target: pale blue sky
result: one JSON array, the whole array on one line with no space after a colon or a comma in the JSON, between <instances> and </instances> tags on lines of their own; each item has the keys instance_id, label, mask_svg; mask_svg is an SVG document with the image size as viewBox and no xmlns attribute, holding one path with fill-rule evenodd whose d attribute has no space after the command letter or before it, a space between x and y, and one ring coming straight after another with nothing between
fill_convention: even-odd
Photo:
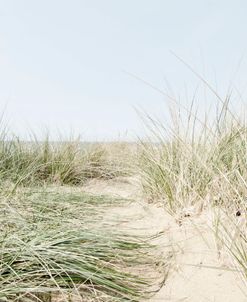
<instances>
[{"instance_id":1,"label":"pale blue sky","mask_svg":"<svg viewBox=\"0 0 247 302\"><path fill-rule=\"evenodd\" d=\"M119 134L124 138L126 131L128 138L141 134L141 126L134 107L142 108L151 113L158 115L163 112L165 116L167 110L164 99L161 95L144 84L123 72L125 70L138 76L160 88L166 90L180 98L181 103L186 104L193 94L199 81L190 71L169 52L172 51L189 63L224 94L232 80L238 89L243 92L247 82L247 64L246 60L247 42L247 1L219 0L212 1L192 0L183 1L147 0L46 0L39 1L29 0L0 0L0 109L7 105L6 116L14 130L24 138L29 128L35 131L47 127L53 132L58 131L67 134L72 128L75 134L81 133L86 140L100 140L117 138ZM211 101L212 96L208 94L197 101L200 107ZM241 59L241 68L235 72Z\"/></svg>"}]
</instances>

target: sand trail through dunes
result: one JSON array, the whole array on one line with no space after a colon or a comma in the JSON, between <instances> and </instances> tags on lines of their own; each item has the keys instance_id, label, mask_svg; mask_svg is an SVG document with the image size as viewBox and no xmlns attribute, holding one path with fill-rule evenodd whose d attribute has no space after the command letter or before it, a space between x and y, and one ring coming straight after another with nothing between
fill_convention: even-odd
<instances>
[{"instance_id":1,"label":"sand trail through dunes","mask_svg":"<svg viewBox=\"0 0 247 302\"><path fill-rule=\"evenodd\" d=\"M194 217L184 218L182 225L178 225L173 217L166 213L164 209L155 205L145 202L142 193L139 183L138 177L122 177L106 181L104 180L91 180L81 189L87 192L94 194L110 195L116 197L126 198L131 201L123 207L113 207L110 214L116 217L117 225L127 229L131 232L138 234L144 233L152 235L159 232L160 236L155 241L158 247L158 251L169 268L168 275L167 270L163 273L167 274L165 282L158 292L153 295L149 302L161 301L186 302L247 302L247 290L239 273L228 269L226 263L219 258L214 239L213 233L207 226L209 217L209 213L203 213L199 216Z\"/></svg>"}]
</instances>

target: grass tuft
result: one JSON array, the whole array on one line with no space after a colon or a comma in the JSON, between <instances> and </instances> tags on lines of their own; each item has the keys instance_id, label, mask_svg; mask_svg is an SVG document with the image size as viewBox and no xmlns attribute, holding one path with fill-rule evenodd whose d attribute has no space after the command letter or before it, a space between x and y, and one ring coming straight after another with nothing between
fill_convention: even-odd
<instances>
[{"instance_id":1,"label":"grass tuft","mask_svg":"<svg viewBox=\"0 0 247 302\"><path fill-rule=\"evenodd\" d=\"M215 225L215 232L220 248L227 250L234 260L237 267L237 271L241 271L246 281L247 253L246 227L247 197L247 127L246 120L236 116L229 110L229 97L223 103L214 120L209 122L206 117L203 122L191 108L185 115L181 116L179 111L173 125L163 124L147 115L144 120L150 134L148 140L140 142L142 150L139 162L139 168L142 179L143 188L149 201L161 203L170 214L182 213L188 208L192 209L192 213L199 214L205 209L225 214L217 217ZM243 221L241 227L236 220L240 215Z\"/></svg>"},{"instance_id":2,"label":"grass tuft","mask_svg":"<svg viewBox=\"0 0 247 302\"><path fill-rule=\"evenodd\" d=\"M149 293L148 287L155 281L150 277L140 275L141 268L150 269L155 267L155 261L152 254L153 247L147 242L149 239L126 234L113 227L110 222L104 223L102 216L107 214L109 208L113 203L117 205L123 201L106 198L102 196L98 197L80 193L76 194L44 191L33 193L29 191L16 194L9 200L2 196L1 201L0 222L0 301L44 301L45 297L62 297L62 301L69 301L71 297L79 299L106 301L138 301Z\"/></svg>"}]
</instances>

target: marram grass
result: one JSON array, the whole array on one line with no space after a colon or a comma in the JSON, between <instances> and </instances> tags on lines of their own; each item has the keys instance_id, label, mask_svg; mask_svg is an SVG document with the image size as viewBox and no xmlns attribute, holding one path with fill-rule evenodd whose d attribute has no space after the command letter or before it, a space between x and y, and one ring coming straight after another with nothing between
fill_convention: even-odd
<instances>
[{"instance_id":1,"label":"marram grass","mask_svg":"<svg viewBox=\"0 0 247 302\"><path fill-rule=\"evenodd\" d=\"M156 261L152 254L152 246L146 241L149 239L125 234L112 226L110 222L104 223L101 215L106 215L111 203L119 204L118 200L111 199L104 197L97 197L79 193L37 192L32 194L30 189L29 192L15 194L9 200L2 196L0 203L1 207L0 214L0 301L45 301L53 297L60 297L61 301L138 301L147 295L154 280L150 277L140 275L141 268L154 268Z\"/></svg>"},{"instance_id":2,"label":"marram grass","mask_svg":"<svg viewBox=\"0 0 247 302\"><path fill-rule=\"evenodd\" d=\"M64 185L81 185L90 178L103 178L107 179L122 175L126 175L128 172L122 164L121 159L112 158L111 154L111 150L102 144L84 144L77 140L72 140L61 142L51 142L48 137L45 141L40 142L35 138L29 142L21 142L18 137L7 138L7 134L0 133L0 182L8 180L17 184L21 184L26 186L35 185L51 184Z\"/></svg>"},{"instance_id":3,"label":"marram grass","mask_svg":"<svg viewBox=\"0 0 247 302\"><path fill-rule=\"evenodd\" d=\"M143 189L150 202L159 202L172 215L183 212L184 209L190 208L192 213L199 214L205 209L225 214L217 217L214 232L221 248L227 250L234 261L237 271L241 273L247 285L247 240L246 233L247 201L247 126L246 119L234 115L229 108L229 98L222 100L222 105L214 119L208 122L207 116L203 121L192 109L183 114L177 113L174 124L166 124L154 119L148 115L144 118L149 134L148 140L140 142L142 150L139 161L139 169L141 176ZM241 218L241 224L238 223Z\"/></svg>"}]
</instances>

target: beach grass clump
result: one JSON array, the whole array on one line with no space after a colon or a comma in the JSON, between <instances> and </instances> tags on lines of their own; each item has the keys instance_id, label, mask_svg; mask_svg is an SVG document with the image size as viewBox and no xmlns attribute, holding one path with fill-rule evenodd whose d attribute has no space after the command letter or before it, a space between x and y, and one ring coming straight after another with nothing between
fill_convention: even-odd
<instances>
[{"instance_id":1,"label":"beach grass clump","mask_svg":"<svg viewBox=\"0 0 247 302\"><path fill-rule=\"evenodd\" d=\"M36 138L29 142L23 142L14 136L10 139L2 133L0 141L0 180L4 181L8 180L23 185L38 185L54 183L60 185L81 185L87 180L93 178L103 178L107 179L124 174L124 170L119 166L117 161L108 160L110 151L101 144L84 144L78 140L72 139L68 141L53 142L48 139L40 142Z\"/></svg>"},{"instance_id":2,"label":"beach grass clump","mask_svg":"<svg viewBox=\"0 0 247 302\"><path fill-rule=\"evenodd\" d=\"M207 165L209 154L205 154L201 149L201 146L191 145L187 142L180 139L174 139L170 142L161 142L161 144L142 144L143 150L140 159L141 174L144 191L147 195L149 200L158 201L162 203L170 213L174 213L180 209L194 205L203 200L207 194L207 186L212 179L212 171L209 170Z\"/></svg>"},{"instance_id":3,"label":"beach grass clump","mask_svg":"<svg viewBox=\"0 0 247 302\"><path fill-rule=\"evenodd\" d=\"M188 121L187 127L183 126L183 120L174 129L148 117L148 126L151 133L149 140L141 141L142 151L140 157L139 164L143 187L149 199L159 201L164 205L169 212L175 212L183 208L201 204L202 208L209 201L210 204L224 202L225 206L234 207L238 207L246 201L247 191L246 181L247 177L247 125L242 121L235 118L231 119L227 116L222 120L217 119L210 124L199 122L195 118L191 127ZM192 112L187 119L191 119Z\"/></svg>"},{"instance_id":4,"label":"beach grass clump","mask_svg":"<svg viewBox=\"0 0 247 302\"><path fill-rule=\"evenodd\" d=\"M210 227L214 231L218 249L227 251L235 265L234 270L240 272L246 283L247 277L247 239L246 235L247 199L247 126L245 118L233 114L229 107L229 99L227 99L219 110L214 119L200 119L196 112L189 111L180 119L176 117L176 123L164 124L146 115L145 121L150 134L147 140L139 142L142 149L139 161L139 167L144 191L150 202L158 202L163 205L168 212L174 215L185 213L189 207L190 211L189 216L201 214L204 210L220 213Z\"/></svg>"},{"instance_id":5,"label":"beach grass clump","mask_svg":"<svg viewBox=\"0 0 247 302\"><path fill-rule=\"evenodd\" d=\"M42 191L37 191L28 190L16 193L10 197L1 196L0 225L0 301L47 301L53 297L65 301L132 301L138 301L147 295L154 280L153 277L141 273L145 266L145 273L149 269L154 272L154 268L157 263L152 252L153 247L147 242L149 238L145 237L130 235L122 232L113 226L110 221L102 219L107 213L112 204L119 205L122 201L100 196L93 196L81 193L73 193Z\"/></svg>"}]
</instances>

